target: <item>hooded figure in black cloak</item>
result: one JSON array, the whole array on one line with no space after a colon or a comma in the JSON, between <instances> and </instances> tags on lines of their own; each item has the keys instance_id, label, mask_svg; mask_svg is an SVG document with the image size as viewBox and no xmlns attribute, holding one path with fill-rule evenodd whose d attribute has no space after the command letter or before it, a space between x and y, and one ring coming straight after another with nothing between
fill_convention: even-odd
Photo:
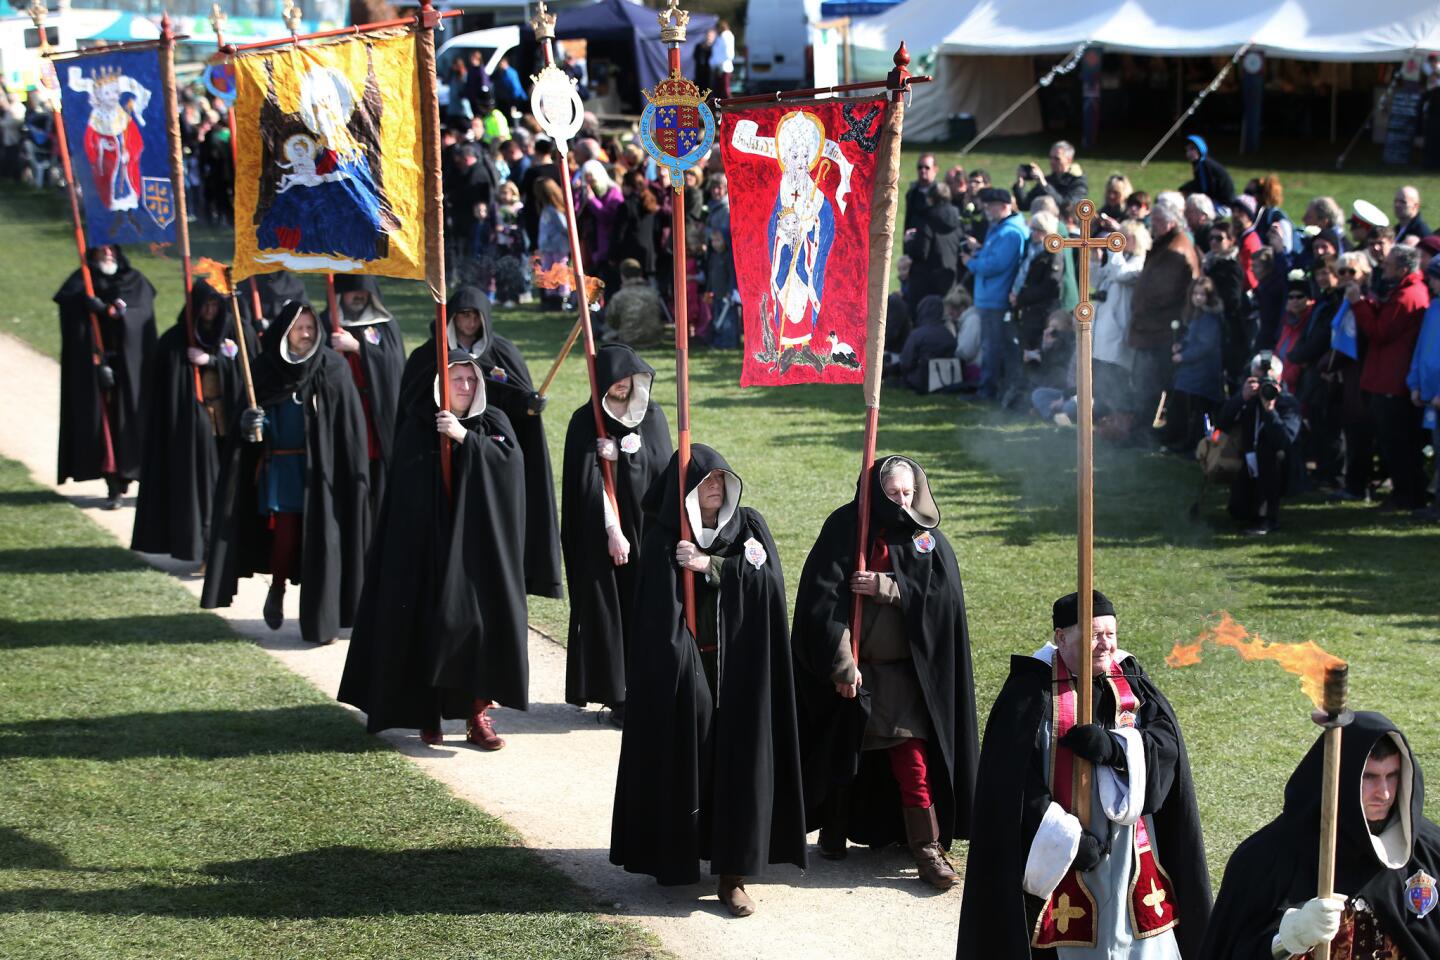
<instances>
[{"instance_id":1,"label":"hooded figure in black cloak","mask_svg":"<svg viewBox=\"0 0 1440 960\"><path fill-rule=\"evenodd\" d=\"M347 363L360 396L366 419L372 510L377 515L384 496L388 466L391 460L401 380L406 361L403 337L392 315L384 305L376 279L368 275L342 275L335 276L335 292L340 314L340 331L329 333L330 344ZM325 330L334 331L332 319L327 309L320 319Z\"/></svg>"},{"instance_id":2,"label":"hooded figure in black cloak","mask_svg":"<svg viewBox=\"0 0 1440 960\"><path fill-rule=\"evenodd\" d=\"M117 509L130 482L139 477L142 457L141 397L144 361L157 342L154 309L155 289L144 275L132 267L119 246L105 246L88 249L86 256L95 295L87 295L80 269L73 272L52 299L58 306L61 334L60 428L57 481L105 479L107 483L106 509ZM94 344L92 313L98 320L102 344Z\"/></svg>"},{"instance_id":3,"label":"hooded figure in black cloak","mask_svg":"<svg viewBox=\"0 0 1440 960\"><path fill-rule=\"evenodd\" d=\"M196 345L190 347L183 309L174 325L162 335L145 368L142 410L147 427L131 547L140 552L169 555L182 562L202 561L209 536L212 505L219 473L220 453L228 432L247 403L237 336L245 336L249 357L258 356L258 341L247 323L237 335L231 301L200 279L192 286L191 299ZM198 373L203 402L194 400Z\"/></svg>"},{"instance_id":4,"label":"hooded figure in black cloak","mask_svg":"<svg viewBox=\"0 0 1440 960\"><path fill-rule=\"evenodd\" d=\"M365 552L369 538L368 465L364 414L346 363L319 339L318 320L306 302L292 301L283 306L266 333L252 373L259 411L241 411L226 438L213 514L201 608L228 607L240 578L268 572L272 579L264 610L266 626L278 630L283 621L283 599L287 581L301 584L300 625L302 639L314 643L331 643L340 629L351 625L359 597ZM263 417L264 435L259 444L246 439L252 422Z\"/></svg>"},{"instance_id":5,"label":"hooded figure in black cloak","mask_svg":"<svg viewBox=\"0 0 1440 960\"><path fill-rule=\"evenodd\" d=\"M924 881L942 890L959 882L945 855L953 838L968 836L979 745L967 620L961 579L953 549L938 527L941 518L922 467L906 457L877 459L871 477L870 538L866 573L854 572L860 494L828 517L801 573L793 632L808 828L820 827L822 855L833 860L845 857L847 837L870 846L907 842ZM850 620L853 595L865 596L861 633L861 666L857 673L851 650Z\"/></svg>"},{"instance_id":6,"label":"hooded figure in black cloak","mask_svg":"<svg viewBox=\"0 0 1440 960\"><path fill-rule=\"evenodd\" d=\"M666 416L651 396L655 371L628 346L615 344L600 347L595 356L597 383L606 391L602 399L606 435L597 439L592 408L588 401L573 413L567 430L563 466L561 535L570 604L565 700L579 707L594 702L610 706L613 723L624 724L626 633L633 612L636 573L641 567L645 522L641 500L673 454ZM605 494L599 458L611 461L619 510L618 518Z\"/></svg>"},{"instance_id":7,"label":"hooded figure in black cloak","mask_svg":"<svg viewBox=\"0 0 1440 960\"><path fill-rule=\"evenodd\" d=\"M1030 656L1012 656L1009 675L989 715L979 760L956 960L1050 958L1061 960L1197 960L1212 905L1197 803L1186 751L1175 712L1132 655L1117 647L1115 607L1101 592L1094 591L1092 631L1079 629L1076 593L1057 600L1052 611L1054 638ZM1091 820L1084 825L1070 812L1075 757L1093 763ZM1080 722L1074 670L1087 654L1093 665L1093 722Z\"/></svg>"},{"instance_id":8,"label":"hooded figure in black cloak","mask_svg":"<svg viewBox=\"0 0 1440 960\"><path fill-rule=\"evenodd\" d=\"M458 289L447 303L448 348L462 348L477 362L486 382L487 402L508 416L525 462L525 587L531 596L562 598L560 543L552 470L542 415L546 402L535 390L528 368L516 345L493 330L490 299L476 287L469 286ZM434 367L435 345L433 336L411 354L402 378L401 395L402 418L412 407L405 399L412 390L428 390Z\"/></svg>"},{"instance_id":9,"label":"hooded figure in black cloak","mask_svg":"<svg viewBox=\"0 0 1440 960\"><path fill-rule=\"evenodd\" d=\"M742 882L775 862L806 866L804 814L785 590L778 551L762 515L740 504L742 481L714 449L696 444L687 470L685 505L695 542L679 540L678 454L652 484L644 499L645 529L632 623L628 631L627 704L612 827L610 862L670 886L699 882L699 860L709 860L711 874L718 876L719 901L735 916L747 916L756 909ZM685 623L681 566L694 571L698 636L693 636Z\"/></svg>"},{"instance_id":10,"label":"hooded figure in black cloak","mask_svg":"<svg viewBox=\"0 0 1440 960\"><path fill-rule=\"evenodd\" d=\"M1318 866L1324 737L1317 740L1286 784L1282 814L1238 846L1227 865L1201 956L1211 960L1269 960L1273 957L1307 956L1317 944L1330 940L1332 958L1430 960L1440 956L1440 828L1423 815L1424 792L1421 768L1403 734L1381 713L1358 712L1342 732L1334 899L1318 900Z\"/></svg>"},{"instance_id":11,"label":"hooded figure in black cloak","mask_svg":"<svg viewBox=\"0 0 1440 960\"><path fill-rule=\"evenodd\" d=\"M238 283L240 302L243 317L258 333L263 332L278 315L282 306L289 301L306 301L307 294L303 281L298 275L285 271L276 271L270 273L256 274ZM254 311L255 294L251 293L252 287L258 296L260 307L260 313L257 317Z\"/></svg>"},{"instance_id":12,"label":"hooded figure in black cloak","mask_svg":"<svg viewBox=\"0 0 1440 960\"><path fill-rule=\"evenodd\" d=\"M524 524L523 502L517 507L513 493L523 482L523 459L507 416L487 404L485 382L469 353L456 349L449 355L450 411L438 412L439 384L431 362L432 394L412 393L403 426L396 435L391 487L383 503L338 698L365 711L370 733L393 727L419 728L426 744L441 743L441 718L467 718L467 740L491 751L504 745L487 713L495 701L523 710L528 708L527 614L521 552ZM452 497L445 492L439 464L439 435L452 438Z\"/></svg>"}]
</instances>

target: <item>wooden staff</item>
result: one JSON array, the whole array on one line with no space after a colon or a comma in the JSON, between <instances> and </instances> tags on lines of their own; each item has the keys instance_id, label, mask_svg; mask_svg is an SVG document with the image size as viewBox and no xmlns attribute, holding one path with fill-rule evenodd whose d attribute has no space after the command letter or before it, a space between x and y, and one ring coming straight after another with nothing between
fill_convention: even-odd
<instances>
[{"instance_id":1,"label":"wooden staff","mask_svg":"<svg viewBox=\"0 0 1440 960\"><path fill-rule=\"evenodd\" d=\"M223 37L222 27L227 17L218 3L213 3L209 21L216 35L217 53L224 53L226 48ZM232 157L232 169L238 167L237 127L233 102L227 104L226 121L230 136L230 150ZM250 279L250 297L253 316L257 324L262 314L258 285L253 275ZM236 289L232 280L232 291Z\"/></svg>"},{"instance_id":2,"label":"wooden staff","mask_svg":"<svg viewBox=\"0 0 1440 960\"><path fill-rule=\"evenodd\" d=\"M1348 665L1341 663L1326 669L1322 708L1311 716L1324 730L1324 738L1318 867L1317 898L1333 897L1338 825L1339 781L1343 726L1349 722L1351 716L1346 709L1348 690ZM1316 946L1312 952L1313 960L1329 960L1331 943L1327 941Z\"/></svg>"},{"instance_id":3,"label":"wooden staff","mask_svg":"<svg viewBox=\"0 0 1440 960\"><path fill-rule=\"evenodd\" d=\"M1078 625L1085 640L1081 647L1083 653L1075 670L1077 685L1077 723L1093 723L1092 685L1093 673L1090 645L1093 639L1093 437L1092 356L1092 325L1095 310L1090 301L1089 271L1091 254L1095 249L1121 253L1127 245L1123 234L1116 232L1101 238L1092 237L1089 230L1097 209L1089 198L1078 201L1074 211L1080 225L1080 237L1072 238L1051 234L1045 237L1044 248L1053 255L1072 248L1080 249L1077 284L1081 298L1074 311L1077 326L1076 351L1077 377L1077 490L1078 510L1077 579ZM1077 755L1074 759L1076 776L1072 814L1088 829L1093 775L1090 763Z\"/></svg>"},{"instance_id":4,"label":"wooden staff","mask_svg":"<svg viewBox=\"0 0 1440 960\"><path fill-rule=\"evenodd\" d=\"M53 125L66 183L71 210L74 236L83 288L87 299L86 311L90 319L92 343L92 365L96 372L97 391L99 395L101 434L103 447L102 462L103 472L115 472L114 442L110 425L108 392L99 383L98 369L103 363L104 343L99 317L89 306L88 301L95 299L95 290L86 255L87 248L84 234L78 190L72 167L63 115L60 91L56 88L53 115ZM42 56L49 56L50 50L44 26L47 10L43 3L37 0L26 10L36 27L40 39Z\"/></svg>"},{"instance_id":5,"label":"wooden staff","mask_svg":"<svg viewBox=\"0 0 1440 960\"><path fill-rule=\"evenodd\" d=\"M167 11L162 17L159 60L170 149L170 167L176 227L176 238L180 251L185 294L184 311L188 346L194 349L197 345L195 334L191 293L193 280L185 186L185 169L180 128L178 94L174 65L174 46L177 38ZM196 401L201 403L203 399L199 368L192 365L193 383Z\"/></svg>"},{"instance_id":6,"label":"wooden staff","mask_svg":"<svg viewBox=\"0 0 1440 960\"><path fill-rule=\"evenodd\" d=\"M243 380L245 387L249 410L258 410L243 322L239 308L238 291L231 276L232 268L226 267L227 282L230 287L230 297ZM253 442L260 442L263 438L263 423L256 423L247 439Z\"/></svg>"},{"instance_id":7,"label":"wooden staff","mask_svg":"<svg viewBox=\"0 0 1440 960\"><path fill-rule=\"evenodd\" d=\"M440 125L436 67L434 30L441 18L430 0L421 0L421 6L412 21L415 27L420 94L421 139L425 166L425 212L427 280L435 303L434 334L441 410L449 410L450 388L448 378L448 351L443 211L443 190L441 172ZM442 435L439 439L441 473L447 494L452 493L452 440Z\"/></svg>"},{"instance_id":8,"label":"wooden staff","mask_svg":"<svg viewBox=\"0 0 1440 960\"><path fill-rule=\"evenodd\" d=\"M582 317L577 319L559 353L551 366L538 391L541 396L545 396L549 388L579 337L582 330L582 324L586 323L587 317ZM588 298L582 294L581 299L586 305L583 309L588 309Z\"/></svg>"},{"instance_id":9,"label":"wooden staff","mask_svg":"<svg viewBox=\"0 0 1440 960\"><path fill-rule=\"evenodd\" d=\"M596 363L596 351L590 313L582 251L573 199L568 158L568 142L557 137L556 143L561 189L565 205L578 317L576 325L583 334L587 370L590 387L590 402L597 438L607 438L601 398L608 386L599 384ZM544 69L554 69L554 56L551 42L554 36L555 17L547 12L542 0L532 24L540 46ZM616 497L613 464L601 456L599 462L604 490L618 524L621 515ZM539 392L544 393L554 375L554 368ZM573 333L568 343L575 342Z\"/></svg>"},{"instance_id":10,"label":"wooden staff","mask_svg":"<svg viewBox=\"0 0 1440 960\"><path fill-rule=\"evenodd\" d=\"M337 295L335 285L335 274L332 272L325 275L326 285L327 304L330 320L332 333L338 333L341 329Z\"/></svg>"},{"instance_id":11,"label":"wooden staff","mask_svg":"<svg viewBox=\"0 0 1440 960\"><path fill-rule=\"evenodd\" d=\"M910 57L903 41L893 57L894 67L887 77L888 100L882 125L876 177L872 195L869 248L868 326L864 388L866 415L859 500L855 570L864 573L868 565L869 524L872 493L871 473L875 458L884 357L884 347L894 230L899 188L901 145L906 93L911 80L908 68ZM863 598L856 593L851 600L851 649L853 661L858 672Z\"/></svg>"}]
</instances>

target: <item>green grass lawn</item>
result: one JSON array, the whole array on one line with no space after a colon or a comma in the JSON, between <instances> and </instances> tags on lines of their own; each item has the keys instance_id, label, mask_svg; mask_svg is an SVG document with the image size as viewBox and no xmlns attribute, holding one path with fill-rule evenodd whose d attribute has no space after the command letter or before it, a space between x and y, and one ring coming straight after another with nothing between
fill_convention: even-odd
<instances>
[{"instance_id":1,"label":"green grass lawn","mask_svg":"<svg viewBox=\"0 0 1440 960\"><path fill-rule=\"evenodd\" d=\"M1208 651L1204 664L1180 672L1165 667L1164 657L1176 641L1193 639L1223 609L1270 641L1313 640L1350 661L1354 705L1387 712L1409 733L1421 759L1440 769L1440 734L1430 710L1440 645L1435 566L1440 533L1362 505L1333 506L1312 500L1287 505L1284 535L1258 541L1239 537L1223 512L1223 494L1212 494L1198 522L1186 516L1199 480L1194 465L1102 446L1097 452L1096 581L1120 606L1121 645L1137 655L1171 697L1185 725L1205 818L1211 868L1217 875L1236 843L1279 810L1282 784L1316 733L1297 682L1270 664L1241 664L1231 651ZM1011 653L1032 651L1047 638L1051 600L1074 588L1074 434L1002 417L949 397L921 397L890 389L881 418L880 450L911 454L927 467L965 578L981 717L1000 687ZM853 495L864 413L858 387L815 387L738 390L740 355L699 350L692 354L693 437L720 450L745 480L745 502L762 510L775 534L792 592L806 553L826 513ZM39 258L7 284L8 328L53 351L53 309L47 299L70 268L61 204L0 195L0 214L15 219ZM1334 193L1344 203L1361 194L1385 205L1401 175L1366 169L1344 177L1294 170L1302 158L1289 156L1290 204L1297 218L1309 191ZM497 313L497 328L520 345L539 380L572 321L570 316L509 309ZM557 427L586 396L583 364L572 357L552 391L550 448L557 464L563 439ZM386 281L383 287L413 346L433 315L420 285ZM1043 157L1043 140L996 146L983 162L1008 175L1022 156ZM179 268L142 257L141 264L165 289L161 302L167 319L178 306ZM674 364L670 351L651 351L646 357L658 369L657 399L671 407ZM532 602L532 622L563 639L564 604ZM1136 185L1153 190L1180 183L1180 164L1153 164ZM1103 178L1109 159L1083 158L1093 178ZM1440 183L1419 179L1421 189L1440 197ZM1235 167L1240 183L1255 170Z\"/></svg>"},{"instance_id":2,"label":"green grass lawn","mask_svg":"<svg viewBox=\"0 0 1440 960\"><path fill-rule=\"evenodd\" d=\"M196 611L187 592L141 562L60 498L26 480L21 465L0 459L0 782L0 955L9 958L241 958L270 957L637 958L660 953L634 925L610 922L559 873L525 850L508 827L454 796L371 736L338 706L229 629L220 618Z\"/></svg>"}]
</instances>

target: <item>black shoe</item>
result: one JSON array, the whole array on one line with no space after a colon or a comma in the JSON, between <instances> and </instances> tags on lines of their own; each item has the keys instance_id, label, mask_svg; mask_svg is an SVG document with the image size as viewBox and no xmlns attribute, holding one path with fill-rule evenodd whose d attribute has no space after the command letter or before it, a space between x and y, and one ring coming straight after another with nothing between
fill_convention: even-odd
<instances>
[{"instance_id":1,"label":"black shoe","mask_svg":"<svg viewBox=\"0 0 1440 960\"><path fill-rule=\"evenodd\" d=\"M624 701L610 706L610 712L609 721L614 727L623 729L624 723L626 706Z\"/></svg>"},{"instance_id":2,"label":"black shoe","mask_svg":"<svg viewBox=\"0 0 1440 960\"><path fill-rule=\"evenodd\" d=\"M267 627L273 631L279 631L284 621L283 609L284 587L282 582L278 591L273 585L268 593L263 609L263 618Z\"/></svg>"},{"instance_id":3,"label":"black shoe","mask_svg":"<svg viewBox=\"0 0 1440 960\"><path fill-rule=\"evenodd\" d=\"M122 508L122 499L118 494L107 498L101 505L101 509L108 511L114 511Z\"/></svg>"}]
</instances>

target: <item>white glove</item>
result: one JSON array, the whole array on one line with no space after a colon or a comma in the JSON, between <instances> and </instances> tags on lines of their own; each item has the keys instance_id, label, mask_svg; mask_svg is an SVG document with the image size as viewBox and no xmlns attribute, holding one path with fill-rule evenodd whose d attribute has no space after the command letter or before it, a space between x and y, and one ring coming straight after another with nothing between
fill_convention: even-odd
<instances>
[{"instance_id":1,"label":"white glove","mask_svg":"<svg viewBox=\"0 0 1440 960\"><path fill-rule=\"evenodd\" d=\"M1327 898L1314 898L1308 901L1300 908L1287 910L1280 923L1278 937L1282 945L1294 955L1307 953L1319 944L1330 942L1338 933L1342 914L1347 897L1337 894Z\"/></svg>"},{"instance_id":2,"label":"white glove","mask_svg":"<svg viewBox=\"0 0 1440 960\"><path fill-rule=\"evenodd\" d=\"M206 352L196 347L187 347L187 357L190 362L197 366L203 366L209 364L211 359L210 355Z\"/></svg>"},{"instance_id":3,"label":"white glove","mask_svg":"<svg viewBox=\"0 0 1440 960\"><path fill-rule=\"evenodd\" d=\"M605 438L598 438L596 442L596 447L598 456L607 461L616 461L618 458L617 445L613 439Z\"/></svg>"}]
</instances>

